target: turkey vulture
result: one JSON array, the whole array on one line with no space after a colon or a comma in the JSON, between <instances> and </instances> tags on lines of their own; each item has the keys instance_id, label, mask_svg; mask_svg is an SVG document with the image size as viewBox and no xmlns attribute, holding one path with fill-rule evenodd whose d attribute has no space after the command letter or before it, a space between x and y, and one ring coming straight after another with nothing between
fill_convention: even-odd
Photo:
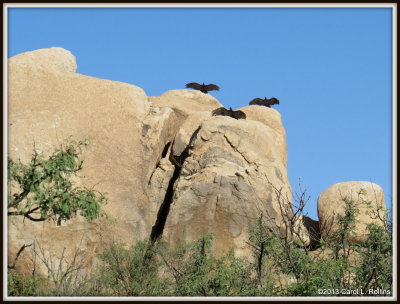
<instances>
[{"instance_id":1,"label":"turkey vulture","mask_svg":"<svg viewBox=\"0 0 400 304\"><path fill-rule=\"evenodd\" d=\"M219 88L218 86L214 84L210 84L206 85L203 83L204 84L200 84L193 82L194 83L190 83L186 84L186 88L190 88L194 89L199 90L204 93L207 94L209 90L210 91L215 90L219 90Z\"/></svg>"},{"instance_id":2,"label":"turkey vulture","mask_svg":"<svg viewBox=\"0 0 400 304\"><path fill-rule=\"evenodd\" d=\"M212 115L215 116L217 115L222 116L228 116L237 119L246 119L246 115L243 111L239 110L234 111L230 106L230 108L229 110L223 107L221 107L212 111Z\"/></svg>"},{"instance_id":3,"label":"turkey vulture","mask_svg":"<svg viewBox=\"0 0 400 304\"><path fill-rule=\"evenodd\" d=\"M273 97L273 98L268 99L265 97L264 99L258 98L253 99L249 104L252 105L260 105L262 106L271 107L271 105L279 104L279 100L278 99Z\"/></svg>"}]
</instances>

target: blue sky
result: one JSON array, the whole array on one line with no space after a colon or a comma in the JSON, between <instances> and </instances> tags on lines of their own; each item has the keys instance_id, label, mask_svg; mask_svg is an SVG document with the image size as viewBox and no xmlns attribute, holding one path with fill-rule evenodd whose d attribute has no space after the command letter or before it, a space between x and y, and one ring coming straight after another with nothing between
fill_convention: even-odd
<instances>
[{"instance_id":1,"label":"blue sky","mask_svg":"<svg viewBox=\"0 0 400 304\"><path fill-rule=\"evenodd\" d=\"M256 97L277 97L281 103L274 108L280 112L287 135L288 157L288 174L293 190L298 190L299 177L310 196L307 211L312 218L317 219L317 198L322 191L335 183L345 181L373 181L384 189L387 206L392 203L392 30L391 8L57 8L10 8L8 18L8 57L27 51L56 46L70 50L77 58L78 73L91 76L134 84L144 89L148 96L156 96L172 89L183 89L187 82L217 83L222 90L211 92L225 107L240 108Z\"/></svg>"}]
</instances>

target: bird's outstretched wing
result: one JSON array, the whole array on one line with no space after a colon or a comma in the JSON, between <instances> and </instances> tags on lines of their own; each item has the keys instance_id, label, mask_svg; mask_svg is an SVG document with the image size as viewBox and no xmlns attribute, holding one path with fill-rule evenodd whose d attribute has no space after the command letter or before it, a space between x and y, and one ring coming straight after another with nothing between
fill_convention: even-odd
<instances>
[{"instance_id":1,"label":"bird's outstretched wing","mask_svg":"<svg viewBox=\"0 0 400 304\"><path fill-rule=\"evenodd\" d=\"M219 88L218 86L214 84L210 84L206 85L204 83L202 84L197 83L193 82L192 83L188 83L186 84L186 88L190 88L194 89L199 90L202 92L207 94L209 90L210 91L215 90L219 90Z\"/></svg>"},{"instance_id":2,"label":"bird's outstretched wing","mask_svg":"<svg viewBox=\"0 0 400 304\"><path fill-rule=\"evenodd\" d=\"M237 111L231 111L232 113L231 112L232 116L230 116L236 119L246 119L246 115L243 111L239 110L235 110Z\"/></svg>"},{"instance_id":3,"label":"bird's outstretched wing","mask_svg":"<svg viewBox=\"0 0 400 304\"><path fill-rule=\"evenodd\" d=\"M190 88L200 90L202 89L202 85L194 82L190 83L188 83L186 84L186 88Z\"/></svg>"},{"instance_id":4,"label":"bird's outstretched wing","mask_svg":"<svg viewBox=\"0 0 400 304\"><path fill-rule=\"evenodd\" d=\"M257 98L255 98L248 104L253 105L264 105L265 103L265 99Z\"/></svg>"},{"instance_id":5,"label":"bird's outstretched wing","mask_svg":"<svg viewBox=\"0 0 400 304\"><path fill-rule=\"evenodd\" d=\"M263 99L259 98L255 98L248 104L253 105L258 105L262 106L271 107L271 105L279 104L279 100L278 99L273 97L273 98L268 99L266 98Z\"/></svg>"},{"instance_id":6,"label":"bird's outstretched wing","mask_svg":"<svg viewBox=\"0 0 400 304\"><path fill-rule=\"evenodd\" d=\"M209 85L205 85L205 89L206 91L219 90L219 87L217 85L213 84L207 84Z\"/></svg>"},{"instance_id":7,"label":"bird's outstretched wing","mask_svg":"<svg viewBox=\"0 0 400 304\"><path fill-rule=\"evenodd\" d=\"M212 115L215 116L219 115L220 116L229 116L229 112L230 112L229 110L223 107L219 107L221 108L218 108L212 111Z\"/></svg>"},{"instance_id":8,"label":"bird's outstretched wing","mask_svg":"<svg viewBox=\"0 0 400 304\"><path fill-rule=\"evenodd\" d=\"M279 104L279 100L278 99L273 97L274 98L266 99L266 105L269 106L277 104Z\"/></svg>"},{"instance_id":9,"label":"bird's outstretched wing","mask_svg":"<svg viewBox=\"0 0 400 304\"><path fill-rule=\"evenodd\" d=\"M246 119L246 115L243 111L239 110L233 111L234 110L229 110L223 107L221 107L212 111L212 115L214 116L218 115L219 116L228 116L237 119Z\"/></svg>"}]
</instances>

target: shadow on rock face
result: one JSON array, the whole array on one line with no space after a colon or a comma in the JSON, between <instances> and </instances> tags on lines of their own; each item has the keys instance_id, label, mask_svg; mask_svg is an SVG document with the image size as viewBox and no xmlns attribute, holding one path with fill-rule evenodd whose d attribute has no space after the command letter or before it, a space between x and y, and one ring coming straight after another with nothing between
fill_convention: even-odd
<instances>
[{"instance_id":1,"label":"shadow on rock face","mask_svg":"<svg viewBox=\"0 0 400 304\"><path fill-rule=\"evenodd\" d=\"M307 216L303 216L302 221L304 226L307 230L309 234L310 238L310 243L309 247L312 251L318 248L320 243L321 235L319 223L319 221L316 221Z\"/></svg>"}]
</instances>

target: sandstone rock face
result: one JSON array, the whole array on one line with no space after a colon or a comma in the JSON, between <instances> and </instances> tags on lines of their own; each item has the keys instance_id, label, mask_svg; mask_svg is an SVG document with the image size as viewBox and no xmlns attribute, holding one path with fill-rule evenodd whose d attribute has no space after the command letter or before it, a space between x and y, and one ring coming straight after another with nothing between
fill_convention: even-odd
<instances>
[{"instance_id":1,"label":"sandstone rock face","mask_svg":"<svg viewBox=\"0 0 400 304\"><path fill-rule=\"evenodd\" d=\"M48 49L40 49L33 52L28 52L17 55L9 59L9 69L19 68L18 69L26 67L32 70L38 71L41 70L46 71L59 72L63 73L68 72L75 73L77 68L75 57L72 53L62 48L57 47L53 47Z\"/></svg>"},{"instance_id":2,"label":"sandstone rock face","mask_svg":"<svg viewBox=\"0 0 400 304\"><path fill-rule=\"evenodd\" d=\"M160 207L164 200L168 186L173 174L175 167L168 159L169 153L168 153L165 158L162 158L151 176L147 191L147 194L150 200L150 209L151 219L153 219L153 223L155 223L157 216L158 211Z\"/></svg>"},{"instance_id":3,"label":"sandstone rock face","mask_svg":"<svg viewBox=\"0 0 400 304\"><path fill-rule=\"evenodd\" d=\"M344 217L345 205L344 199L352 200L359 211L356 220L355 234L351 239L352 242L357 243L361 242L365 239L367 231L365 226L370 223L375 223L378 225L384 225L386 211L386 207L384 201L384 194L382 188L376 184L370 182L358 181L351 181L338 183L330 187L321 193L318 199L318 215L320 223L322 237L326 237L337 231L338 227L337 220L338 216Z\"/></svg>"},{"instance_id":4,"label":"sandstone rock face","mask_svg":"<svg viewBox=\"0 0 400 304\"><path fill-rule=\"evenodd\" d=\"M172 149L172 153L177 156L181 155L184 150L189 146L192 136L195 132L200 126L203 121L208 120L211 116L211 111L199 111L188 116L184 122L181 125L175 137L174 142Z\"/></svg>"},{"instance_id":5,"label":"sandstone rock face","mask_svg":"<svg viewBox=\"0 0 400 304\"><path fill-rule=\"evenodd\" d=\"M164 232L165 238L169 241L179 240L191 241L202 235L211 232L215 234L214 247L217 253L225 253L234 245L238 248L236 252L244 255L248 254L244 241L248 238L248 230L254 219L259 218L261 214L274 219L277 224L281 223L281 215L276 192L273 187L282 190L283 204L287 205L291 200L291 193L286 170L286 150L282 149L283 145L276 144L275 138L278 134L285 135L277 131L271 136L270 127L261 122L252 120L238 120L228 117L215 116L207 119L202 122L190 144L190 152L183 164L181 174L175 185L174 196ZM254 109L267 113L273 111L273 115L267 116L278 120L274 123L279 124L281 119L274 110L261 107ZM284 138L277 142L285 142Z\"/></svg>"},{"instance_id":6,"label":"sandstone rock face","mask_svg":"<svg viewBox=\"0 0 400 304\"><path fill-rule=\"evenodd\" d=\"M150 177L160 160L165 144L173 139L176 117L171 109L154 108L141 88L124 83L84 76L74 73L76 66L74 58L69 52L59 48L51 48L17 55L9 60L9 93L8 98L9 146L8 153L11 158L27 162L30 158L34 145L39 153L48 153L64 143L71 135L75 140L90 139L90 144L83 153L84 165L77 184L108 193L109 203L104 209L115 219L115 224L111 225L101 220L94 224L82 223L81 219L72 220L59 227L54 228L54 223L33 223L16 217L9 221L9 256L13 257L21 245L33 242L35 238L55 255L60 255L64 246L76 245L77 230L83 232L90 231L90 241L84 250L87 255L97 252L112 240L118 240L130 243L148 237L155 219L151 215L150 201L146 193Z\"/></svg>"},{"instance_id":7,"label":"sandstone rock face","mask_svg":"<svg viewBox=\"0 0 400 304\"><path fill-rule=\"evenodd\" d=\"M170 107L183 116L187 117L189 115L201 111L210 111L214 109L223 106L212 95L208 94L201 93L200 91L190 90L171 90L166 92L160 96L148 97L155 107Z\"/></svg>"},{"instance_id":8,"label":"sandstone rock face","mask_svg":"<svg viewBox=\"0 0 400 304\"><path fill-rule=\"evenodd\" d=\"M148 97L142 89L130 84L84 76L76 73L75 57L69 52L60 48L49 48L21 54L9 59L8 91L9 157L25 162L29 161L34 147L39 153L48 154L71 137L76 140L90 139L90 144L83 153L84 166L76 180L77 185L95 189L106 193L110 203L104 207L115 223L100 219L90 224L80 216L57 227L53 222L31 222L18 217L8 218L8 253L11 260L23 244L34 244L46 254L61 259L64 247L70 255L77 249L88 267L97 261L95 257L114 240L131 244L138 240L148 239L158 229L167 240L173 242L179 240L191 241L208 232L215 233L215 249L217 254L224 253L235 245L237 255L249 255L245 244L252 221L262 216L281 228L283 220L280 208L290 209L291 191L286 170L287 158L285 133L280 115L276 110L264 107L250 106L241 109L247 114L247 120L236 120L229 117L211 116L211 111L222 106L212 95L190 90L173 90L156 97ZM30 273L33 267L31 247L20 258L17 269ZM308 233L300 218L297 226L304 244L310 241ZM45 274L45 269L36 265L36 271Z\"/></svg>"},{"instance_id":9,"label":"sandstone rock face","mask_svg":"<svg viewBox=\"0 0 400 304\"><path fill-rule=\"evenodd\" d=\"M246 114L247 120L253 120L258 121L262 123L268 128L268 133L281 153L279 154L282 159L282 163L287 167L287 157L286 136L286 132L282 124L281 117L278 111L274 109L270 108L251 105L240 109Z\"/></svg>"}]
</instances>

